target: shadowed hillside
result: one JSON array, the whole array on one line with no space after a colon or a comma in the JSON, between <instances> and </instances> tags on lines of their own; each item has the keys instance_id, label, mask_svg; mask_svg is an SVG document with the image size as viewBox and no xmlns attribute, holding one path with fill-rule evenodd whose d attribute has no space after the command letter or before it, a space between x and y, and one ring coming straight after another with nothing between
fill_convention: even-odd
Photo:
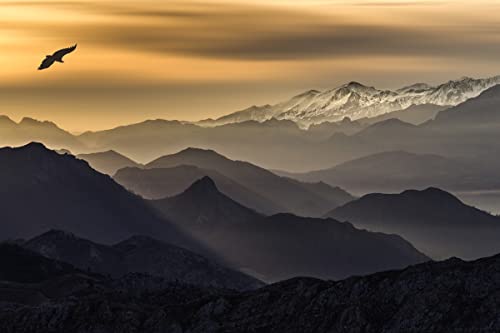
<instances>
[{"instance_id":1,"label":"shadowed hillside","mask_svg":"<svg viewBox=\"0 0 500 333\"><path fill-rule=\"evenodd\" d=\"M91 169L87 163L67 154L61 155L37 143L32 143L24 147L0 149L0 218L2 222L0 229L2 239L32 237L51 229L64 229L78 234L95 241L107 243L119 241L134 235L151 235L169 242L202 251L201 247L181 232L172 224L163 218L139 197L128 192L110 178Z\"/></svg>"},{"instance_id":2,"label":"shadowed hillside","mask_svg":"<svg viewBox=\"0 0 500 333\"><path fill-rule=\"evenodd\" d=\"M500 257L496 256L467 263L456 258L441 262L429 262L397 271L389 271L362 277L355 277L336 282L305 278L294 278L253 291L241 293L176 284L163 284L161 289L155 288L139 294L133 286L142 279L138 276L115 280L69 277L62 281L73 286L71 290L62 290L61 280L48 281L35 285L1 283L4 301L7 293L14 290L28 294L26 298L7 299L7 303L0 303L0 330L7 332L30 333L44 331L49 325L54 331L67 332L85 331L94 333L114 331L163 332L287 332L302 333L335 332L346 333L356 331L369 333L410 331L415 332L479 331L492 332L500 330L500 322L496 311L500 306L499 282Z\"/></svg>"},{"instance_id":3,"label":"shadowed hillside","mask_svg":"<svg viewBox=\"0 0 500 333\"><path fill-rule=\"evenodd\" d=\"M421 191L410 190L397 194L370 194L336 209L326 215L342 221L349 221L358 227L381 232L396 233L407 239L419 249L434 258L445 258L453 256L464 258L476 258L494 254L500 251L498 240L500 236L500 218L466 205L451 194L435 188L431 188Z\"/></svg>"},{"instance_id":4,"label":"shadowed hillside","mask_svg":"<svg viewBox=\"0 0 500 333\"><path fill-rule=\"evenodd\" d=\"M99 244L62 231L52 230L30 240L23 244L24 247L50 258L69 263L83 270L94 272L118 278L130 273L143 273L155 277L159 277L166 281L205 286L242 290L256 288L264 285L257 280L239 272L228 269L190 251L144 236L134 236L111 246Z\"/></svg>"},{"instance_id":5,"label":"shadowed hillside","mask_svg":"<svg viewBox=\"0 0 500 333\"><path fill-rule=\"evenodd\" d=\"M355 274L362 274L392 268L404 267L410 264L426 261L427 257L415 250L413 246L398 236L364 231L356 229L349 223L341 223L331 219L302 218L289 214L279 214L268 217L264 217L237 203L218 191L213 181L205 177L177 196L151 202L169 219L176 222L181 229L187 230L198 240L216 252L221 254L232 265L266 281L275 281L296 276L310 276L335 279Z\"/></svg>"}]
</instances>

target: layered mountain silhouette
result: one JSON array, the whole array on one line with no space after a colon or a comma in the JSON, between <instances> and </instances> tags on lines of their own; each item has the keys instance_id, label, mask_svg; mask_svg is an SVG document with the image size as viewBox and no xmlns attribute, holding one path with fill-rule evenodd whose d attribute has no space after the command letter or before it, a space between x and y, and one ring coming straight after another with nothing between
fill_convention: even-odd
<instances>
[{"instance_id":1,"label":"layered mountain silhouette","mask_svg":"<svg viewBox=\"0 0 500 333\"><path fill-rule=\"evenodd\" d=\"M275 203L258 193L247 188L236 181L229 178L214 170L207 169L203 169L190 165L181 165L169 168L142 169L136 168L125 168L120 170L115 174L114 179L128 189L148 199L159 199L176 195L182 192L189 187L197 180L207 176L211 178L217 185L221 192L244 205L265 214L269 214L286 211L286 208Z\"/></svg>"},{"instance_id":2,"label":"layered mountain silhouette","mask_svg":"<svg viewBox=\"0 0 500 333\"><path fill-rule=\"evenodd\" d=\"M455 258L441 262L430 262L395 271L390 271L338 281L325 281L309 278L296 278L271 285L249 292L231 292L179 284L166 284L161 288L139 294L126 279L112 280L103 277L91 279L84 275L48 280L37 284L9 283L1 281L2 288L0 307L0 330L7 332L40 332L50 326L53 331L68 332L99 332L122 331L155 332L167 331L190 332L302 332L306 333L339 332L399 332L403 331L424 332L440 331L491 332L500 330L496 308L500 307L498 287L499 280L500 260L499 255L471 262L465 262ZM10 291L16 291L17 298L8 297ZM18 297L29 292L31 297ZM134 281L141 281L138 276ZM0 271L6 268L2 265Z\"/></svg>"},{"instance_id":3,"label":"layered mountain silhouette","mask_svg":"<svg viewBox=\"0 0 500 333\"><path fill-rule=\"evenodd\" d=\"M400 110L369 119L351 117L350 124L342 117L332 124L313 126L308 130L301 129L291 120L271 118L262 122L252 120L209 128L178 121L152 120L102 131L89 132L76 136L38 121L25 119L23 126L3 117L0 123L2 134L0 145L19 145L34 140L41 141L54 149L67 148L76 154L112 150L117 151L140 163L146 163L158 157L178 151L187 147L201 147L215 150L234 159L247 160L270 169L286 170L296 172L323 169L358 158L377 153L400 150L420 154L434 154L452 158L465 157L475 160L484 165L494 162L496 168L500 163L495 157L498 147L496 108L498 104L498 90L494 86L496 78L482 80L464 79L452 81L437 87L419 85L408 87L402 90L404 94L409 94L414 98L426 97L443 101L433 104L443 108L447 105L458 105L449 111L444 110L435 115L436 110L428 100L406 106ZM357 133L374 122L386 121L391 118L398 119L403 122L389 122L363 133ZM353 83L348 90L350 96L363 87ZM413 128L403 123L420 124L427 116L429 121ZM40 129L50 128L50 134L38 135ZM375 95L380 97L389 98L391 94L384 94L383 90ZM311 91L301 97L307 99L307 94L316 96L318 92ZM37 130L31 129L30 123L35 123ZM408 117L398 115L407 112ZM378 107L375 97L374 107ZM429 120L435 116L437 120Z\"/></svg>"},{"instance_id":4,"label":"layered mountain silhouette","mask_svg":"<svg viewBox=\"0 0 500 333\"><path fill-rule=\"evenodd\" d=\"M27 144L33 141L43 142L45 144L53 148L65 148L76 151L86 148L83 143L70 133L60 128L54 123L47 121L41 121L26 117L22 119L18 124L5 116L0 116L0 129L1 133L0 140L0 146L18 146Z\"/></svg>"},{"instance_id":5,"label":"layered mountain silhouette","mask_svg":"<svg viewBox=\"0 0 500 333\"><path fill-rule=\"evenodd\" d=\"M500 105L500 84L485 91L477 97L472 98L457 106L439 113L434 121L427 124L431 127L443 128L461 128L470 132L475 131L496 131L500 122L500 114L498 106Z\"/></svg>"},{"instance_id":6,"label":"layered mountain silhouette","mask_svg":"<svg viewBox=\"0 0 500 333\"><path fill-rule=\"evenodd\" d=\"M401 267L429 260L399 236L368 232L356 229L351 224L338 222L332 219L319 219L298 217L290 214L279 214L268 217L263 216L241 205L219 192L214 182L206 177L195 183L180 195L151 202L169 219L176 222L178 226L214 251L222 255L229 264L266 281L275 281L296 276L312 276L324 278L339 278L355 274L360 274Z\"/></svg>"},{"instance_id":7,"label":"layered mountain silhouette","mask_svg":"<svg viewBox=\"0 0 500 333\"><path fill-rule=\"evenodd\" d=\"M2 239L30 238L52 229L64 229L97 242L109 243L119 241L134 235L150 235L162 240L193 249L202 251L202 247L188 236L179 231L177 227L162 217L138 196L130 193L107 176L96 172L85 162L67 154L61 155L44 147L37 142L18 148L6 148L0 149L0 218L0 233Z\"/></svg>"},{"instance_id":8,"label":"layered mountain silhouette","mask_svg":"<svg viewBox=\"0 0 500 333\"><path fill-rule=\"evenodd\" d=\"M187 189L179 195L163 199L153 201L153 204L157 207L167 216L183 226L194 227L199 226L205 228L212 229L250 224L264 216L238 203L219 191L214 181L210 178L206 176L194 182L188 189Z\"/></svg>"},{"instance_id":9,"label":"layered mountain silhouette","mask_svg":"<svg viewBox=\"0 0 500 333\"><path fill-rule=\"evenodd\" d=\"M359 122L365 124L373 124L382 121L390 119L397 119L410 124L419 125L424 123L435 118L439 112L447 109L452 106L445 106L430 104L423 104L421 105L413 105L405 109L400 111L396 111L380 115L375 117L359 119Z\"/></svg>"},{"instance_id":10,"label":"layered mountain silhouette","mask_svg":"<svg viewBox=\"0 0 500 333\"><path fill-rule=\"evenodd\" d=\"M142 165L121 154L112 150L109 151L96 153L80 154L75 157L87 161L92 168L98 171L112 176L119 170L123 168L130 167L136 167L140 168Z\"/></svg>"},{"instance_id":11,"label":"layered mountain silhouette","mask_svg":"<svg viewBox=\"0 0 500 333\"><path fill-rule=\"evenodd\" d=\"M22 246L49 258L68 263L84 271L89 271L118 278L130 273L143 273L155 277L160 277L166 281L203 286L242 290L256 288L264 285L259 281L242 273L228 269L209 260L199 255L179 247L168 244L146 236L135 236L110 246L96 243L89 240L83 239L65 231L52 230L25 242Z\"/></svg>"},{"instance_id":12,"label":"layered mountain silhouette","mask_svg":"<svg viewBox=\"0 0 500 333\"><path fill-rule=\"evenodd\" d=\"M338 206L353 199L351 195L339 188L330 188L325 184L304 184L293 180L278 176L269 171L247 162L231 160L211 150L189 148L176 154L164 156L147 164L145 168L169 168L181 165L193 165L205 169L215 170L220 173L265 198L279 207L284 207L283 212L289 212L304 216L320 216L330 208Z\"/></svg>"},{"instance_id":13,"label":"layered mountain silhouette","mask_svg":"<svg viewBox=\"0 0 500 333\"><path fill-rule=\"evenodd\" d=\"M325 215L342 221L349 221L357 227L380 232L396 233L408 240L420 250L434 258L445 258L453 256L470 259L491 255L500 252L500 245L498 241L500 234L500 218L464 204L451 194L436 188L430 188L422 191L410 190L397 194L370 194L336 209Z\"/></svg>"},{"instance_id":14,"label":"layered mountain silhouette","mask_svg":"<svg viewBox=\"0 0 500 333\"><path fill-rule=\"evenodd\" d=\"M500 182L496 180L488 166L479 165L473 161L456 158L450 158L432 154L417 154L400 151L391 151L371 155L340 164L332 168L305 173L297 174L277 172L282 175L299 179L305 181L322 181L332 184L337 184L356 193L385 192L400 191L411 188L416 189L423 189L434 186L451 190L479 190L500 187ZM486 176L491 173L491 177Z\"/></svg>"}]
</instances>

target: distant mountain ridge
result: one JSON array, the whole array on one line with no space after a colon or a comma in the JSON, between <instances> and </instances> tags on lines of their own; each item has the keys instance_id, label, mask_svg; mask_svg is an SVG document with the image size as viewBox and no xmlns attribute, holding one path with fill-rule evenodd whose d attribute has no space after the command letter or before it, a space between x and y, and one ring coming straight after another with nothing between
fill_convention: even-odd
<instances>
[{"instance_id":1,"label":"distant mountain ridge","mask_svg":"<svg viewBox=\"0 0 500 333\"><path fill-rule=\"evenodd\" d=\"M369 194L335 209L325 216L342 221L348 221L357 227L380 232L395 233L407 239L419 249L437 260L454 256L466 259L475 259L500 252L500 245L498 241L500 234L500 217L494 216L473 207L465 205L459 199L447 192L436 188L429 188L421 191L413 190L407 190L397 194Z\"/></svg>"},{"instance_id":2,"label":"distant mountain ridge","mask_svg":"<svg viewBox=\"0 0 500 333\"><path fill-rule=\"evenodd\" d=\"M85 145L72 134L69 132L62 129L52 122L48 121L41 121L28 117L24 117L18 124L6 116L0 116L0 145L17 146L24 145L34 141L43 142L47 145L57 148L64 148L74 150L84 149Z\"/></svg>"},{"instance_id":3,"label":"distant mountain ridge","mask_svg":"<svg viewBox=\"0 0 500 333\"><path fill-rule=\"evenodd\" d=\"M224 116L214 120L203 121L199 124L220 125L251 120L255 120L260 122L274 118L282 120L291 120L305 127L327 121L334 122L339 121L346 117L355 120L363 118L370 118L397 111L403 110L413 106L430 104L440 106L455 106L469 99L477 96L482 92L500 83L500 75L491 78L477 79L465 77L435 86L424 84L416 84L393 91L389 90L381 90L356 82L352 82L333 89L322 92L315 90L311 90L296 96L289 100L272 106L266 105L261 107L255 106L248 109Z\"/></svg>"},{"instance_id":4,"label":"distant mountain ridge","mask_svg":"<svg viewBox=\"0 0 500 333\"><path fill-rule=\"evenodd\" d=\"M387 151L352 160L327 169L295 174L278 171L278 174L306 181L323 181L329 184L336 184L356 193L385 192L403 191L410 188L417 189L422 189L433 186L449 190L476 189L487 188L488 185L500 186L500 182L489 177L484 177L488 173L480 168L474 163L465 160L449 158L433 154L418 154L401 151Z\"/></svg>"},{"instance_id":5,"label":"distant mountain ridge","mask_svg":"<svg viewBox=\"0 0 500 333\"><path fill-rule=\"evenodd\" d=\"M278 212L289 212L303 216L321 216L328 210L343 204L355 198L341 188L333 188L326 184L316 183L302 183L292 179L278 176L271 172L248 162L231 160L214 151L194 148L188 148L175 154L163 156L147 164L145 169L170 168L182 165L193 165L199 168L214 170L240 184L280 207L286 209Z\"/></svg>"},{"instance_id":6,"label":"distant mountain ridge","mask_svg":"<svg viewBox=\"0 0 500 333\"><path fill-rule=\"evenodd\" d=\"M75 157L82 159L88 162L92 168L98 171L112 176L120 169L128 167L142 167L142 165L123 155L113 150L109 150L109 151L93 153L84 154L80 154Z\"/></svg>"},{"instance_id":7,"label":"distant mountain ridge","mask_svg":"<svg viewBox=\"0 0 500 333\"><path fill-rule=\"evenodd\" d=\"M205 169L190 165L179 165L168 168L156 168L152 169L136 168L126 168L118 170L114 177L117 182L134 193L136 193L147 199L160 199L173 196L179 194L188 188L196 181L208 175L217 185L222 192L239 203L265 214L270 214L286 210L286 208L271 201L258 193L247 188L236 181L223 175L215 170Z\"/></svg>"},{"instance_id":8,"label":"distant mountain ridge","mask_svg":"<svg viewBox=\"0 0 500 333\"><path fill-rule=\"evenodd\" d=\"M284 170L295 172L324 169L361 157L381 152L398 150L421 154L433 154L445 157L465 157L476 160L483 165L500 165L493 157L498 155L498 128L500 122L495 111L500 103L497 97L498 91L493 87L451 109L439 112L434 121L429 121L441 106L426 104L414 106L402 111L387 113L378 118L362 118L354 120L345 117L339 122L327 123L317 126L310 126L311 130L300 129L294 121L271 119L261 123L252 120L215 127L202 127L180 121L151 120L107 130L94 132L87 132L81 135L68 137L66 132L59 140L58 130L51 127L50 134L39 136L39 131L24 131L20 129L1 131L0 144L13 145L20 134L25 142L28 137L38 137L54 149L67 148L75 154L112 150L117 151L141 163L146 163L160 156L174 153L188 147L196 147L214 150L233 159L246 160L269 169ZM466 92L473 91L467 88L476 81L463 79L464 89L459 89L457 84L450 84L446 86ZM376 126L369 129L369 136L363 129L372 124L372 120L382 120L386 126ZM0 127L11 128L12 121L2 117ZM72 148L75 139L83 148ZM420 125L415 127L403 126L405 122ZM392 122L388 117L400 119L403 123ZM414 86L405 91L416 91ZM488 85L494 81L485 81ZM473 85L482 89L482 85ZM307 92L314 95L319 92ZM450 93L451 98L457 94Z\"/></svg>"}]
</instances>

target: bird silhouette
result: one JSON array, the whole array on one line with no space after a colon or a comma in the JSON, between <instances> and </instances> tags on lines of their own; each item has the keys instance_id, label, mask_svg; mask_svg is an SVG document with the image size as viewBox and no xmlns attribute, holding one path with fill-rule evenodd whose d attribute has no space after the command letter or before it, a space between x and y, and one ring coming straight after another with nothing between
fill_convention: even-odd
<instances>
[{"instance_id":1,"label":"bird silhouette","mask_svg":"<svg viewBox=\"0 0 500 333\"><path fill-rule=\"evenodd\" d=\"M41 70L49 68L54 62L57 62L64 63L63 58L66 55L72 52L76 49L77 45L76 43L74 46L67 48L61 49L57 51L53 54L51 55L47 55L38 68L38 70Z\"/></svg>"}]
</instances>

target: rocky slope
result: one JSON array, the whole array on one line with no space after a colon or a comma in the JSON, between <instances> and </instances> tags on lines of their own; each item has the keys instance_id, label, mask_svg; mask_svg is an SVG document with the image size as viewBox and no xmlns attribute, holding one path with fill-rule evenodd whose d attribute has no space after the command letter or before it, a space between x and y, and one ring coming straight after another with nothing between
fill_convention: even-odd
<instances>
[{"instance_id":1,"label":"rocky slope","mask_svg":"<svg viewBox=\"0 0 500 333\"><path fill-rule=\"evenodd\" d=\"M23 247L50 258L71 264L82 270L111 276L116 278L131 273L141 273L160 278L170 282L178 282L200 286L207 286L240 290L254 289L263 285L260 281L242 273L226 268L188 250L162 242L146 236L134 236L111 246L96 243L63 231L52 230L30 240L23 244Z\"/></svg>"},{"instance_id":2,"label":"rocky slope","mask_svg":"<svg viewBox=\"0 0 500 333\"><path fill-rule=\"evenodd\" d=\"M109 177L95 171L85 162L67 154L61 155L46 148L41 144L33 143L19 148L0 148L0 213L0 240L33 237L52 229L68 230L89 239L104 243L113 243L134 235L149 235L165 241L203 252L203 246L192 240L190 236L182 233L171 223L157 213L141 198L127 191Z\"/></svg>"},{"instance_id":3,"label":"rocky slope","mask_svg":"<svg viewBox=\"0 0 500 333\"><path fill-rule=\"evenodd\" d=\"M128 282L118 281L95 280L89 283L89 278L83 278L79 288L57 295L53 294L33 304L23 304L22 300L0 303L0 330L7 333L27 333L47 331L48 326L51 332L86 332L90 333L113 332L266 332L329 333L360 332L374 333L419 332L498 332L500 328L498 313L500 306L500 255L471 262L452 259L442 262L431 262L396 271L390 271L336 282L305 278L297 278L275 284L253 291L241 293L176 284L145 292L120 288ZM17 290L48 289L47 282L32 286L17 284ZM14 286L2 282L5 290L13 290Z\"/></svg>"}]
</instances>

